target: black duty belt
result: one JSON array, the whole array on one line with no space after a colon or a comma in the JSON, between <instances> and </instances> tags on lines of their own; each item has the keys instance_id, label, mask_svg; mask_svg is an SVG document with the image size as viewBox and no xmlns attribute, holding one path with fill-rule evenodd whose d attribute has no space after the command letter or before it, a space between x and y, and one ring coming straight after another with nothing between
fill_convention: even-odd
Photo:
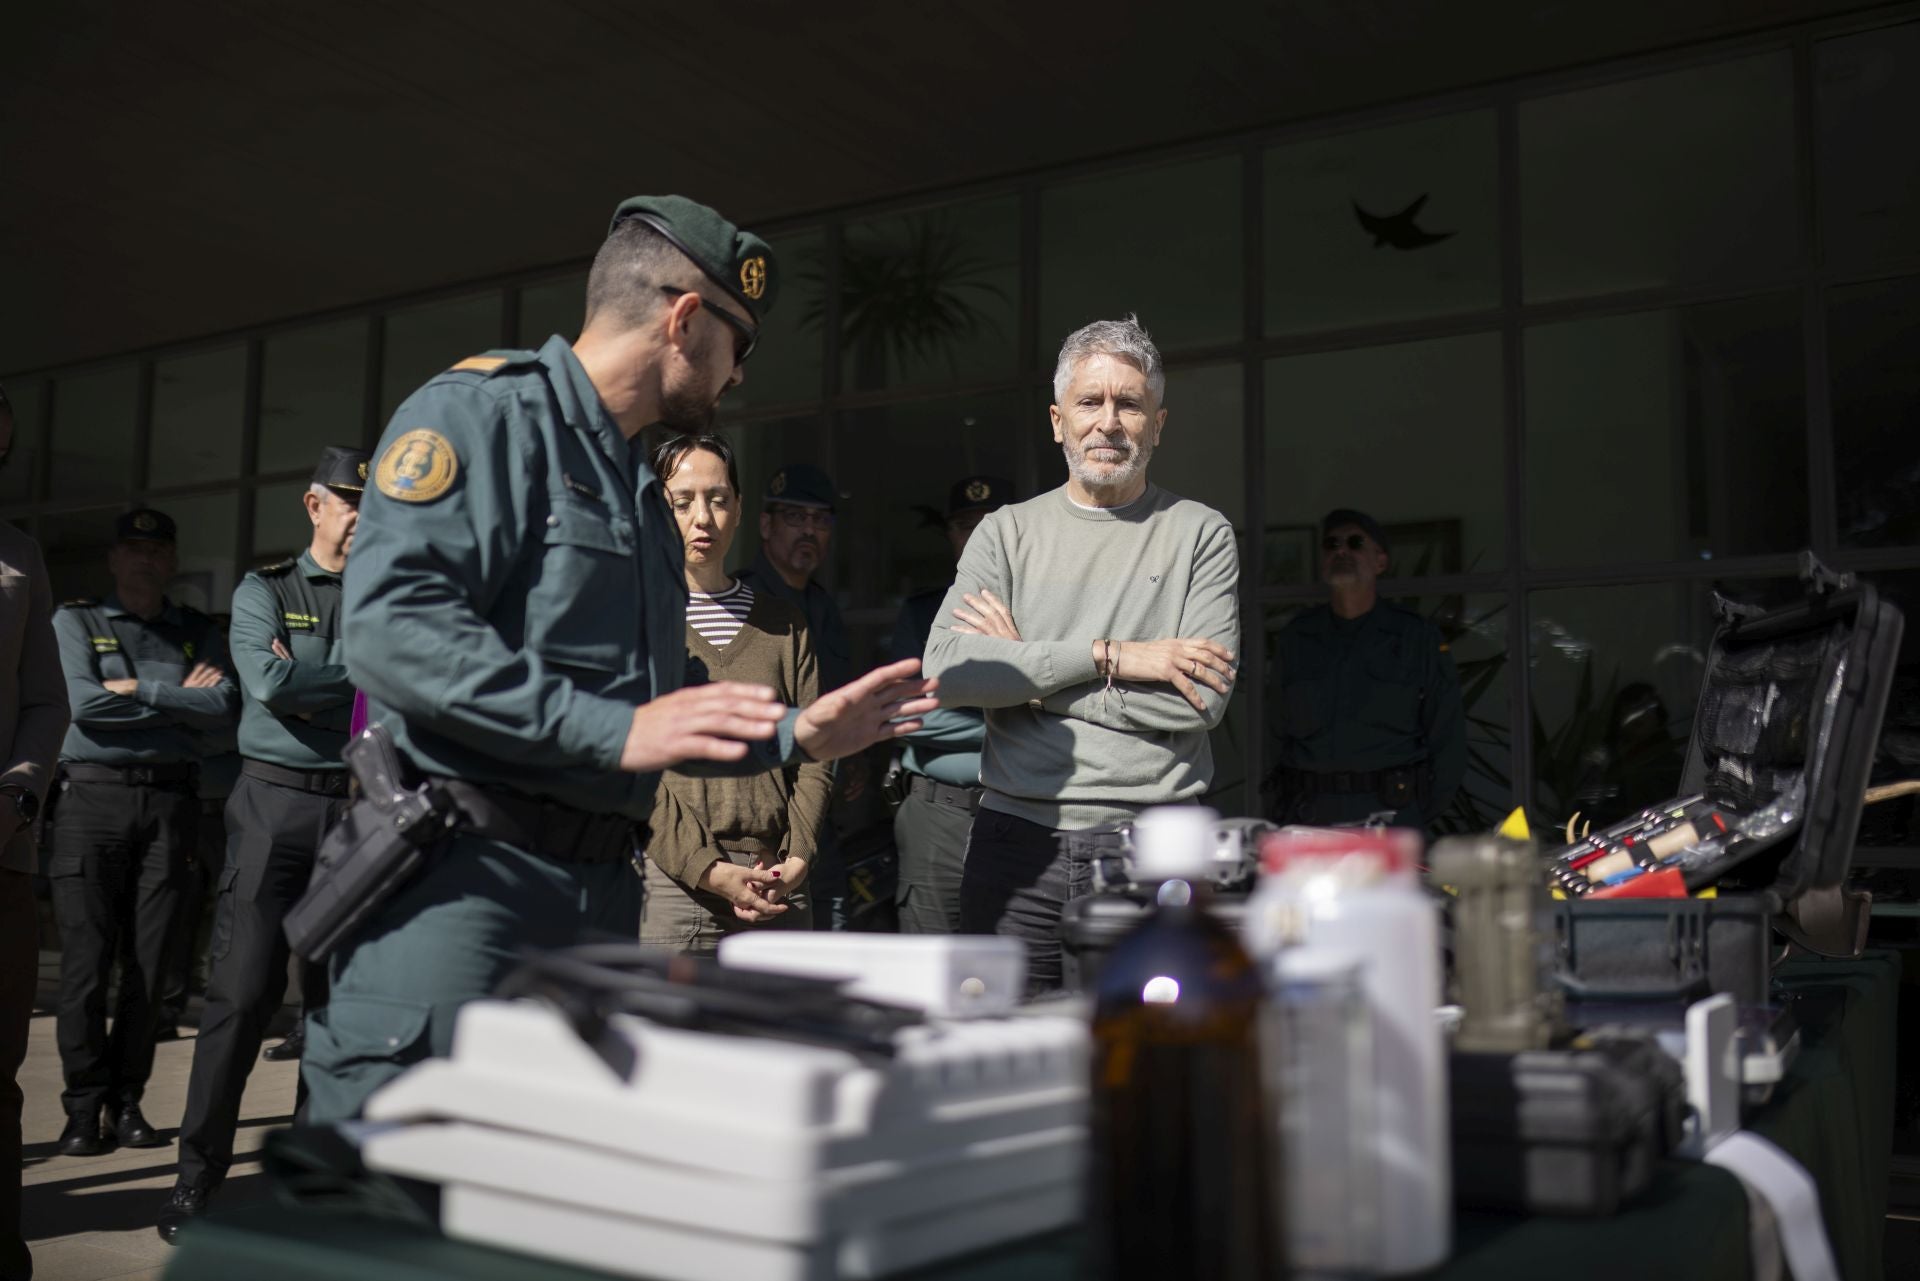
<instances>
[{"instance_id":1,"label":"black duty belt","mask_svg":"<svg viewBox=\"0 0 1920 1281\"><path fill-rule=\"evenodd\" d=\"M968 787L945 784L921 774L911 773L909 777L910 793L926 797L937 803L963 809L971 813L977 813L985 788L980 786Z\"/></svg>"},{"instance_id":2,"label":"black duty belt","mask_svg":"<svg viewBox=\"0 0 1920 1281\"><path fill-rule=\"evenodd\" d=\"M242 758L241 774L270 783L329 797L343 797L348 794L349 776L346 769L318 771L304 771L281 766L251 758Z\"/></svg>"},{"instance_id":3,"label":"black duty belt","mask_svg":"<svg viewBox=\"0 0 1920 1281\"><path fill-rule=\"evenodd\" d=\"M197 765L193 763L176 763L118 766L72 762L65 762L58 767L59 775L74 781L132 786L176 787L193 784L197 776Z\"/></svg>"},{"instance_id":4,"label":"black duty belt","mask_svg":"<svg viewBox=\"0 0 1920 1281\"><path fill-rule=\"evenodd\" d=\"M496 785L482 785L443 776L434 776L433 782L452 799L459 819L457 830L495 840L557 863L597 864L626 861L651 838L647 825L618 814L593 813L547 799L531 797Z\"/></svg>"},{"instance_id":5,"label":"black duty belt","mask_svg":"<svg viewBox=\"0 0 1920 1281\"><path fill-rule=\"evenodd\" d=\"M1377 794L1383 784L1408 775L1425 762L1412 762L1406 765L1373 771L1316 771L1287 768L1284 772L1285 778L1302 791L1317 794Z\"/></svg>"}]
</instances>

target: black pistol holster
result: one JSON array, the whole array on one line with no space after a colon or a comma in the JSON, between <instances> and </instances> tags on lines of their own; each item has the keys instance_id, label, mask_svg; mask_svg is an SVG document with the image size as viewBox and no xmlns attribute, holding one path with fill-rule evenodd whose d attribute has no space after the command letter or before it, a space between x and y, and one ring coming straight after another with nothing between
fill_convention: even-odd
<instances>
[{"instance_id":1,"label":"black pistol holster","mask_svg":"<svg viewBox=\"0 0 1920 1281\"><path fill-rule=\"evenodd\" d=\"M324 961L359 924L423 865L433 844L448 835L455 821L452 800L430 783L408 787L402 759L386 730L374 725L352 740L342 754L357 786L355 800L321 842L308 890L283 920L291 950L313 962Z\"/></svg>"}]
</instances>

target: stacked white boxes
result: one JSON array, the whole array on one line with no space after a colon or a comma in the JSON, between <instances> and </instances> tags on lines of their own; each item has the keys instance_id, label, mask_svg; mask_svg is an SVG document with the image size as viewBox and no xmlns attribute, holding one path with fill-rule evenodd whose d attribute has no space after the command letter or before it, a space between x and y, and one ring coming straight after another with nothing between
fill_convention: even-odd
<instances>
[{"instance_id":1,"label":"stacked white boxes","mask_svg":"<svg viewBox=\"0 0 1920 1281\"><path fill-rule=\"evenodd\" d=\"M585 1044L562 1016L535 1001L473 1003L461 1013L451 1058L422 1063L371 1098L363 1153L369 1168L442 1185L442 1227L451 1236L621 1274L670 1281L786 1281L882 1277L1077 1222L1081 1218L1088 1035L1080 1018L1035 1016L930 1022L901 1031L891 1060L784 1040L683 1031L615 1015L598 1049Z\"/></svg>"}]
</instances>

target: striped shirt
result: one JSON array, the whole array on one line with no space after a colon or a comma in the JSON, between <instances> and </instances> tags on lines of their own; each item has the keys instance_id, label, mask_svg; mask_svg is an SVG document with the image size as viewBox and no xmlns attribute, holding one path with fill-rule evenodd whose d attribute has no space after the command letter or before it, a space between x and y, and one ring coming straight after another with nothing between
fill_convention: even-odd
<instances>
[{"instance_id":1,"label":"striped shirt","mask_svg":"<svg viewBox=\"0 0 1920 1281\"><path fill-rule=\"evenodd\" d=\"M710 594L690 590L686 614L688 625L704 640L716 648L723 648L735 638L749 614L754 600L754 590L743 581L735 580L732 586L720 593Z\"/></svg>"}]
</instances>

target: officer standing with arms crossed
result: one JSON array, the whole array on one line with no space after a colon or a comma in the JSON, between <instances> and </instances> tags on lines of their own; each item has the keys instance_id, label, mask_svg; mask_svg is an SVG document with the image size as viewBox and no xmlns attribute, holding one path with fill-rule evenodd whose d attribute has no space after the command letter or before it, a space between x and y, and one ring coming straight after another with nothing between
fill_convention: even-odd
<instances>
[{"instance_id":1,"label":"officer standing with arms crossed","mask_svg":"<svg viewBox=\"0 0 1920 1281\"><path fill-rule=\"evenodd\" d=\"M649 424L697 434L709 426L719 397L738 381L781 280L769 246L704 206L676 195L623 202L589 273L585 327L575 345L555 336L537 352L505 352L462 360L400 405L379 447L344 588L349 672L404 756L454 801L459 823L415 876L377 906L333 956L329 1007L310 1016L303 1070L314 1124L353 1117L369 1093L416 1061L448 1051L458 1008L493 990L526 949L567 945L594 929L637 938L642 884L634 859L660 771L672 765L747 773L792 761L833 759L912 730L936 702L912 661L881 668L795 712L774 701L767 687L723 682L682 688L688 670L681 540L638 436Z\"/></svg>"},{"instance_id":2,"label":"officer standing with arms crossed","mask_svg":"<svg viewBox=\"0 0 1920 1281\"><path fill-rule=\"evenodd\" d=\"M341 576L352 546L370 455L356 448L330 446L324 451L303 500L314 532L302 555L249 573L234 592L229 644L243 697L239 729L240 775L226 809L229 842L217 900L211 971L180 1132L178 1180L158 1219L158 1233L171 1242L185 1221L202 1213L228 1173L244 1086L265 1032L285 993L290 959L282 919L307 888L320 839L344 807L348 781L343 759L353 696L341 642ZM309 1012L326 1002L323 968L310 965L303 970L302 995Z\"/></svg>"},{"instance_id":3,"label":"officer standing with arms crossed","mask_svg":"<svg viewBox=\"0 0 1920 1281\"><path fill-rule=\"evenodd\" d=\"M1330 589L1330 603L1309 609L1289 623L1276 638L1280 745L1275 816L1280 822L1330 824L1362 821L1377 813L1392 813L1395 826L1425 827L1448 807L1464 776L1466 760L1464 713L1457 671L1438 628L1414 612L1378 598L1377 583L1391 563L1383 529L1369 514L1340 508L1323 518L1322 575Z\"/></svg>"},{"instance_id":4,"label":"officer standing with arms crossed","mask_svg":"<svg viewBox=\"0 0 1920 1281\"><path fill-rule=\"evenodd\" d=\"M57 1037L65 1080L63 1099L68 1118L58 1144L64 1155L96 1155L112 1146L149 1147L164 1143L138 1106L152 1066L158 1005L172 952L198 814L194 777L204 738L229 726L237 710L238 692L225 670L226 646L218 628L204 613L169 601L163 593L177 570L175 522L163 513L143 508L118 516L108 564L116 589L103 600L70 601L55 612L54 623L73 719L60 754L58 801L47 868L62 947ZM114 959L124 953L125 965L109 1036L106 993Z\"/></svg>"},{"instance_id":5,"label":"officer standing with arms crossed","mask_svg":"<svg viewBox=\"0 0 1920 1281\"><path fill-rule=\"evenodd\" d=\"M900 933L949 934L959 932L959 894L970 828L984 791L979 779L986 732L983 714L976 708L942 708L926 716L922 729L905 738L901 766L908 787L894 818L900 880L897 896ZM963 478L951 488L944 525L957 563L975 527L986 515L1012 501L1012 484L1001 477L976 475ZM893 658L922 657L948 586L910 596L902 604L890 649Z\"/></svg>"}]
</instances>

